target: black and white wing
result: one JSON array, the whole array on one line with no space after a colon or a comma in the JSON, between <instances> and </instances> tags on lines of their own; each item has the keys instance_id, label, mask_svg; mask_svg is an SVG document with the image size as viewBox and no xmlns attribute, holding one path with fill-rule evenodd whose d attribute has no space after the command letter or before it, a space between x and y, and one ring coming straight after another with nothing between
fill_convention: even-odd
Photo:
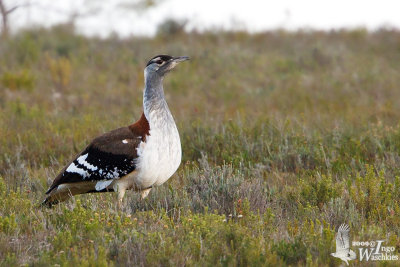
<instances>
[{"instance_id":1,"label":"black and white wing","mask_svg":"<svg viewBox=\"0 0 400 267\"><path fill-rule=\"evenodd\" d=\"M137 156L137 147L143 139L142 136L134 132L128 127L123 127L110 132L94 139L90 145L74 159L71 163L66 166L56 178L46 193L47 194L62 184L89 181L97 181L96 186L97 191L102 190L112 183L113 179L118 179L134 171L136 167L135 163Z\"/></svg>"}]
</instances>

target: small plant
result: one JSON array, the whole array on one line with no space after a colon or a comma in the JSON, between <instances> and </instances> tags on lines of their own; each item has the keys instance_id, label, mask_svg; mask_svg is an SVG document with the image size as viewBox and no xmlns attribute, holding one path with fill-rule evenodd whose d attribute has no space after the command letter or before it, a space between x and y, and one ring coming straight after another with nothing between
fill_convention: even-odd
<instances>
[{"instance_id":1,"label":"small plant","mask_svg":"<svg viewBox=\"0 0 400 267\"><path fill-rule=\"evenodd\" d=\"M35 83L35 77L27 70L21 70L23 71L16 72L12 72L8 71L4 72L2 76L0 77L0 81L3 87L4 87L11 90L22 90L31 91L34 89Z\"/></svg>"},{"instance_id":2,"label":"small plant","mask_svg":"<svg viewBox=\"0 0 400 267\"><path fill-rule=\"evenodd\" d=\"M67 86L69 85L71 78L71 64L68 58L65 57L55 58L50 57L47 53L46 58L47 65L50 71L52 81L56 88L60 91L64 91Z\"/></svg>"},{"instance_id":3,"label":"small plant","mask_svg":"<svg viewBox=\"0 0 400 267\"><path fill-rule=\"evenodd\" d=\"M277 243L272 246L272 251L276 252L278 256L282 258L284 262L290 265L292 264L296 264L305 263L304 261L306 258L307 250L306 246L302 241L301 239L297 238L292 242L289 242L281 241Z\"/></svg>"},{"instance_id":4,"label":"small plant","mask_svg":"<svg viewBox=\"0 0 400 267\"><path fill-rule=\"evenodd\" d=\"M333 183L331 176L323 175L319 177L308 178L307 183L304 179L300 180L300 200L304 206L308 205L317 206L322 209L323 205L332 199L334 199L342 195L342 185L339 183Z\"/></svg>"}]
</instances>

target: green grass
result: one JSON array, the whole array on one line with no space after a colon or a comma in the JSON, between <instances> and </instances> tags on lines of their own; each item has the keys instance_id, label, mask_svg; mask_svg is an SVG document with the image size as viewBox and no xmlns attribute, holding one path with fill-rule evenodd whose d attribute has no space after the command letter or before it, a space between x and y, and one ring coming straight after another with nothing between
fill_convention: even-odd
<instances>
[{"instance_id":1,"label":"green grass","mask_svg":"<svg viewBox=\"0 0 400 267\"><path fill-rule=\"evenodd\" d=\"M341 261L329 255L335 251L335 231L342 222L350 224L352 240L386 239L386 245L392 245L400 252L400 100L400 32L383 30L370 33L364 30L321 32L294 32L275 31L258 34L219 32L177 34L169 39L164 35L155 38L109 39L103 40L76 35L67 25L47 30L38 29L22 32L0 44L0 265L5 266L214 266L287 266L338 266ZM178 171L168 182L152 191L144 202L133 192L128 193L122 210L117 208L115 194L102 194L79 196L52 209L37 209L48 186L63 166L93 138L102 133L133 122L140 116L142 109L143 68L148 59L159 53L190 56L192 60L181 65L165 79L166 98L179 127L183 149L183 161Z\"/></svg>"}]
</instances>

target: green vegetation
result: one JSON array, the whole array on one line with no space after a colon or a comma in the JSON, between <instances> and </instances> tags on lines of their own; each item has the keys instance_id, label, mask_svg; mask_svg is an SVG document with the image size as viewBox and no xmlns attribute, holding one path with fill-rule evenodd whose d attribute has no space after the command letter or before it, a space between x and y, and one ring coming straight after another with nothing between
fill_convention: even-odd
<instances>
[{"instance_id":1,"label":"green vegetation","mask_svg":"<svg viewBox=\"0 0 400 267\"><path fill-rule=\"evenodd\" d=\"M275 31L252 35L242 32L175 33L172 37L161 33L157 38L108 39L104 40L79 36L69 26L59 26L49 30L38 29L22 32L0 43L0 259L2 266L215 266L283 266L287 265L328 266L338 265L340 260L329 255L335 251L335 231L342 222L350 224L352 240L384 239L400 253L400 76L400 32L385 30L370 33L364 30L321 32L295 32ZM191 56L191 62L181 65L165 79L166 96L179 128L182 139L183 161L179 170L166 184L153 190L144 202L133 192L128 193L122 211L117 208L115 194L95 194L76 197L51 209L37 209L49 184L64 165L94 137L103 132L131 123L141 115L142 105L143 68L147 59L159 53ZM385 267L394 263L381 262Z\"/></svg>"}]
</instances>

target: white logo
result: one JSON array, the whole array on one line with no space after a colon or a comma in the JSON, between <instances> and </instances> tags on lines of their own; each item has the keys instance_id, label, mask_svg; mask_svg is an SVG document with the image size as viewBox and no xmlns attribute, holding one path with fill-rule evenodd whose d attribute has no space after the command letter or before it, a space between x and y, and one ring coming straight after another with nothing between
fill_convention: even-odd
<instances>
[{"instance_id":1,"label":"white logo","mask_svg":"<svg viewBox=\"0 0 400 267\"><path fill-rule=\"evenodd\" d=\"M370 241L353 241L352 244L353 247L359 247L359 261L395 261L399 260L399 256L395 254L395 247L391 246L384 246L383 244L386 240L374 240ZM342 224L339 228L336 237L336 252L330 254L344 261L348 265L349 265L348 261L356 259L357 257L356 253L350 249L349 226L346 224Z\"/></svg>"},{"instance_id":2,"label":"white logo","mask_svg":"<svg viewBox=\"0 0 400 267\"><path fill-rule=\"evenodd\" d=\"M395 254L395 247L393 246L384 246L382 245L385 240L376 240L374 241L365 241L367 242L361 241L363 242L357 241L353 241L353 246L357 246L360 247L359 250L360 261L395 261L399 260L399 256Z\"/></svg>"},{"instance_id":3,"label":"white logo","mask_svg":"<svg viewBox=\"0 0 400 267\"><path fill-rule=\"evenodd\" d=\"M331 255L340 259L346 262L347 266L348 264L349 266L348 261L356 259L356 253L350 249L349 230L349 226L346 224L342 224L339 228L336 237L336 251L335 253L331 253Z\"/></svg>"}]
</instances>

